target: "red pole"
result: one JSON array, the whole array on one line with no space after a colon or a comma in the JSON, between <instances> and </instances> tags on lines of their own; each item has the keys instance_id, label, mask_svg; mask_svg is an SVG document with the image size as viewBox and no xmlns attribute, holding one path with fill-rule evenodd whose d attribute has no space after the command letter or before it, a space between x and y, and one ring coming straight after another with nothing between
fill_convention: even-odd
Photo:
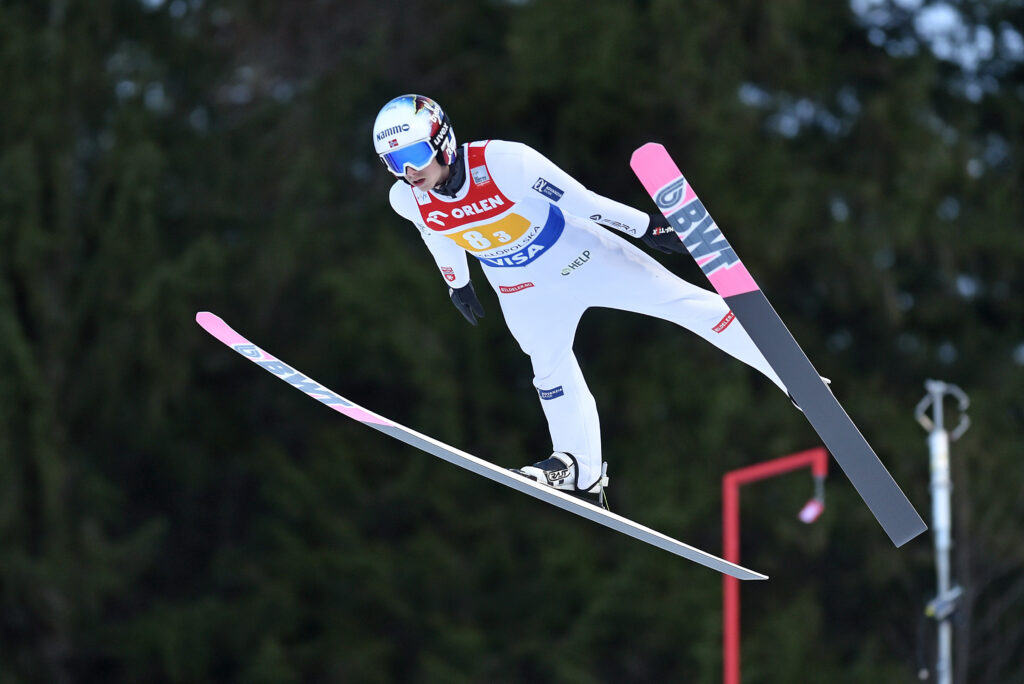
<instances>
[{"instance_id":1,"label":"red pole","mask_svg":"<svg viewBox=\"0 0 1024 684\"><path fill-rule=\"evenodd\" d=\"M723 559L738 564L740 559L740 510L739 487L744 484L771 477L803 467L811 467L814 478L824 478L827 473L828 453L826 449L820 447L728 472L723 477L722 493L723 509ZM739 579L723 575L723 684L740 684L740 606Z\"/></svg>"},{"instance_id":2,"label":"red pole","mask_svg":"<svg viewBox=\"0 0 1024 684\"><path fill-rule=\"evenodd\" d=\"M724 684L739 684L740 646L740 620L739 579L724 574L723 579L723 646ZM739 556L739 495L738 484L730 472L723 479L723 556L725 560L738 564Z\"/></svg>"},{"instance_id":3,"label":"red pole","mask_svg":"<svg viewBox=\"0 0 1024 684\"><path fill-rule=\"evenodd\" d=\"M815 476L824 476L827 472L827 452L823 447L819 447L761 463L731 471L724 476L734 478L739 485L771 477L802 467L812 467L812 471Z\"/></svg>"}]
</instances>

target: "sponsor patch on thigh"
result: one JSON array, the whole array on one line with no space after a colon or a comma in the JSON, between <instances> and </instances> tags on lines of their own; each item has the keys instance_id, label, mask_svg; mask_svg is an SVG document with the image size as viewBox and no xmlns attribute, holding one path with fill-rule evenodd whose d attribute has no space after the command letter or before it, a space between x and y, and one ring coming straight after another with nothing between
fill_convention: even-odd
<instances>
[{"instance_id":1,"label":"sponsor patch on thigh","mask_svg":"<svg viewBox=\"0 0 1024 684\"><path fill-rule=\"evenodd\" d=\"M510 286L499 286L499 292L507 294L515 293L525 289L534 287L534 282L526 282Z\"/></svg>"},{"instance_id":2,"label":"sponsor patch on thigh","mask_svg":"<svg viewBox=\"0 0 1024 684\"><path fill-rule=\"evenodd\" d=\"M538 392L542 400L550 400L564 395L563 386L558 386L550 389L542 389L538 388Z\"/></svg>"},{"instance_id":3,"label":"sponsor patch on thigh","mask_svg":"<svg viewBox=\"0 0 1024 684\"><path fill-rule=\"evenodd\" d=\"M735 317L734 313L730 310L721 320L721 321L712 328L713 332L719 333L723 332L733 321Z\"/></svg>"}]
</instances>

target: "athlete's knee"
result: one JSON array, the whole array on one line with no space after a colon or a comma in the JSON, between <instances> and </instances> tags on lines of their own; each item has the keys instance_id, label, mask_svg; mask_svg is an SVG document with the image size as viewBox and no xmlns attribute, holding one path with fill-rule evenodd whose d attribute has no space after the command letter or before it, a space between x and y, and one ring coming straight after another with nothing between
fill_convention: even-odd
<instances>
[{"instance_id":1,"label":"athlete's knee","mask_svg":"<svg viewBox=\"0 0 1024 684\"><path fill-rule=\"evenodd\" d=\"M563 378L572 373L577 366L571 349L557 354L541 353L531 355L531 362L534 374L534 384L539 387L544 384Z\"/></svg>"}]
</instances>

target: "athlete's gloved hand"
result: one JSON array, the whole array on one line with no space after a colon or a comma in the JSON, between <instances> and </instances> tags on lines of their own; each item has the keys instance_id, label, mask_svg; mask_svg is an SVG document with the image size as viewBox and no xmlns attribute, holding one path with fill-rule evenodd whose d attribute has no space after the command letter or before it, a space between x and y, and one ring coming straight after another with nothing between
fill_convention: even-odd
<instances>
[{"instance_id":1,"label":"athlete's gloved hand","mask_svg":"<svg viewBox=\"0 0 1024 684\"><path fill-rule=\"evenodd\" d=\"M449 288L449 294L454 305L460 311L470 324L477 326L477 317L483 317L484 313L483 308L476 295L471 283L459 288Z\"/></svg>"},{"instance_id":2,"label":"athlete's gloved hand","mask_svg":"<svg viewBox=\"0 0 1024 684\"><path fill-rule=\"evenodd\" d=\"M647 232L640 238L647 246L665 253L678 252L685 252L685 247L666 217L659 213L650 215L650 221Z\"/></svg>"}]
</instances>

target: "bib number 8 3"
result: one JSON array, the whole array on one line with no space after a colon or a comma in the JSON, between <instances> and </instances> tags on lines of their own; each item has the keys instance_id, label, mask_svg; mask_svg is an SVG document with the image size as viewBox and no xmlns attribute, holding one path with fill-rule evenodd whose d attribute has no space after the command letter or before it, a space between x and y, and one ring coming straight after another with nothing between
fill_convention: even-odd
<instances>
[{"instance_id":1,"label":"bib number 8 3","mask_svg":"<svg viewBox=\"0 0 1024 684\"><path fill-rule=\"evenodd\" d=\"M483 250L491 246L492 243L479 232L477 231L467 231L462 234L463 239L475 250Z\"/></svg>"},{"instance_id":2,"label":"bib number 8 3","mask_svg":"<svg viewBox=\"0 0 1024 684\"><path fill-rule=\"evenodd\" d=\"M492 246L492 242L480 232L471 230L462 233L462 237L470 247L476 250L483 250ZM512 236L507 232L502 230L498 230L493 232L491 237L501 243L506 243L512 240Z\"/></svg>"}]
</instances>

